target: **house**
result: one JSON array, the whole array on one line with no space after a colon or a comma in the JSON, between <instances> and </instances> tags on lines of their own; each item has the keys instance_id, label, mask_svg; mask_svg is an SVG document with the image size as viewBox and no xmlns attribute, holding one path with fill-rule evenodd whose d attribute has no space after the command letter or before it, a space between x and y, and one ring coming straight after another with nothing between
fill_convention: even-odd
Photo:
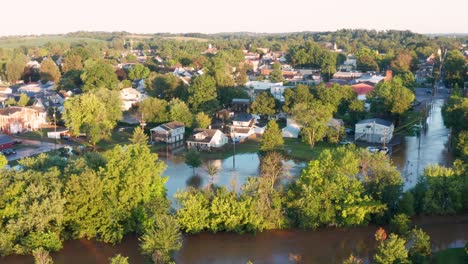
<instances>
[{"instance_id":1,"label":"house","mask_svg":"<svg viewBox=\"0 0 468 264\"><path fill-rule=\"evenodd\" d=\"M137 90L133 88L125 88L120 91L120 97L122 101L122 110L127 111L134 105L136 105L136 104L144 99L144 96Z\"/></svg>"},{"instance_id":2,"label":"house","mask_svg":"<svg viewBox=\"0 0 468 264\"><path fill-rule=\"evenodd\" d=\"M10 149L13 148L14 143L9 136L8 136L4 134L0 134L0 150Z\"/></svg>"},{"instance_id":3,"label":"house","mask_svg":"<svg viewBox=\"0 0 468 264\"><path fill-rule=\"evenodd\" d=\"M223 109L219 111L216 114L216 118L223 120L226 120L232 118L234 115L234 111L227 109Z\"/></svg>"},{"instance_id":4,"label":"house","mask_svg":"<svg viewBox=\"0 0 468 264\"><path fill-rule=\"evenodd\" d=\"M152 142L158 142L173 143L184 140L185 126L184 124L176 121L172 121L172 122L167 123L151 129L150 131L151 133L151 138L150 138Z\"/></svg>"},{"instance_id":5,"label":"house","mask_svg":"<svg viewBox=\"0 0 468 264\"><path fill-rule=\"evenodd\" d=\"M40 87L39 83L31 82L31 83L24 85L19 88L18 87L18 92L21 93L27 94L29 97L33 97L37 94L41 92L42 92L42 88Z\"/></svg>"},{"instance_id":6,"label":"house","mask_svg":"<svg viewBox=\"0 0 468 264\"><path fill-rule=\"evenodd\" d=\"M240 142L255 134L255 128L256 118L251 114L243 113L241 114L235 115L232 122L232 125L230 125L230 135L234 142Z\"/></svg>"},{"instance_id":7,"label":"house","mask_svg":"<svg viewBox=\"0 0 468 264\"><path fill-rule=\"evenodd\" d=\"M47 124L46 119L46 112L43 110L37 109L30 107L16 107L9 107L0 109L0 132L7 134L12 134L41 129L43 125Z\"/></svg>"},{"instance_id":8,"label":"house","mask_svg":"<svg viewBox=\"0 0 468 264\"><path fill-rule=\"evenodd\" d=\"M233 98L231 104L231 109L235 112L247 112L251 105L251 103L250 99L238 98Z\"/></svg>"},{"instance_id":9,"label":"house","mask_svg":"<svg viewBox=\"0 0 468 264\"><path fill-rule=\"evenodd\" d=\"M282 86L283 84L282 82L274 83L273 83L269 81L250 81L246 83L246 87L248 87L256 91L264 91L269 90L273 87L278 86Z\"/></svg>"},{"instance_id":10,"label":"house","mask_svg":"<svg viewBox=\"0 0 468 264\"><path fill-rule=\"evenodd\" d=\"M285 138L298 138L301 130L302 128L302 126L293 119L289 118L286 119L287 123L287 126L282 129L282 136Z\"/></svg>"},{"instance_id":11,"label":"house","mask_svg":"<svg viewBox=\"0 0 468 264\"><path fill-rule=\"evenodd\" d=\"M333 76L333 79L341 79L348 80L348 81L360 78L363 74L364 73L358 72L344 72L338 71L340 72L336 72Z\"/></svg>"},{"instance_id":12,"label":"house","mask_svg":"<svg viewBox=\"0 0 468 264\"><path fill-rule=\"evenodd\" d=\"M187 148L191 149L194 148L200 151L209 151L215 148L222 148L229 140L227 136L218 129L195 129L193 135L186 141L187 145Z\"/></svg>"},{"instance_id":13,"label":"house","mask_svg":"<svg viewBox=\"0 0 468 264\"><path fill-rule=\"evenodd\" d=\"M357 95L357 99L365 102L367 94L373 91L375 87L367 83L356 83L358 84L353 84L352 87L354 91Z\"/></svg>"},{"instance_id":14,"label":"house","mask_svg":"<svg viewBox=\"0 0 468 264\"><path fill-rule=\"evenodd\" d=\"M359 121L355 126L355 140L365 141L369 143L389 143L393 137L394 127L393 123L389 121L377 118L367 119Z\"/></svg>"},{"instance_id":15,"label":"house","mask_svg":"<svg viewBox=\"0 0 468 264\"><path fill-rule=\"evenodd\" d=\"M0 87L0 94L12 94L12 89L9 87Z\"/></svg>"}]
</instances>

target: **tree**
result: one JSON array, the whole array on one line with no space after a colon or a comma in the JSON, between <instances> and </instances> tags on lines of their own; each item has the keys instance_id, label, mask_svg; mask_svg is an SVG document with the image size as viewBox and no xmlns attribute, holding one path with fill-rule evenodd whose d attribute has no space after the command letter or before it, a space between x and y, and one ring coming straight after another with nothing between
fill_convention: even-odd
<instances>
[{"instance_id":1,"label":"tree","mask_svg":"<svg viewBox=\"0 0 468 264\"><path fill-rule=\"evenodd\" d=\"M153 75L151 74L145 82L145 86L149 94L155 97L161 98L169 101L174 98L181 98L186 99L186 88L183 83L179 78L172 74L160 75Z\"/></svg>"},{"instance_id":2,"label":"tree","mask_svg":"<svg viewBox=\"0 0 468 264\"><path fill-rule=\"evenodd\" d=\"M210 177L210 185L212 185L214 180L214 176L219 173L219 168L215 166L212 162L208 162L206 166L206 171Z\"/></svg>"},{"instance_id":3,"label":"tree","mask_svg":"<svg viewBox=\"0 0 468 264\"><path fill-rule=\"evenodd\" d=\"M212 121L210 117L203 112L200 112L196 114L195 119L196 123L198 128L203 128L203 129L207 128L211 125Z\"/></svg>"},{"instance_id":4,"label":"tree","mask_svg":"<svg viewBox=\"0 0 468 264\"><path fill-rule=\"evenodd\" d=\"M293 109L296 104L303 103L309 103L313 100L314 96L310 93L309 87L305 85L300 84L294 89L286 89L284 93L285 101L283 107L283 111L284 111L289 114L291 114Z\"/></svg>"},{"instance_id":5,"label":"tree","mask_svg":"<svg viewBox=\"0 0 468 264\"><path fill-rule=\"evenodd\" d=\"M162 99L151 97L146 98L146 99L139 103L138 111L146 121L158 123L163 123L169 121L168 102Z\"/></svg>"},{"instance_id":6,"label":"tree","mask_svg":"<svg viewBox=\"0 0 468 264\"><path fill-rule=\"evenodd\" d=\"M455 87L455 84L458 84L459 87L463 87L464 82L466 79L466 73L468 65L467 59L464 56L459 50L452 50L447 53L447 57L445 63L445 79L446 83L450 85L451 87Z\"/></svg>"},{"instance_id":7,"label":"tree","mask_svg":"<svg viewBox=\"0 0 468 264\"><path fill-rule=\"evenodd\" d=\"M210 113L217 109L218 104L216 90L216 84L214 78L208 75L202 75L195 78L191 86L189 86L188 91L189 95L188 102L194 112L204 111Z\"/></svg>"},{"instance_id":8,"label":"tree","mask_svg":"<svg viewBox=\"0 0 468 264\"><path fill-rule=\"evenodd\" d=\"M331 52L325 51L324 53L323 51L320 61L320 66L321 72L326 74L327 80L331 79L331 77L336 71L336 56L335 54Z\"/></svg>"},{"instance_id":9,"label":"tree","mask_svg":"<svg viewBox=\"0 0 468 264\"><path fill-rule=\"evenodd\" d=\"M87 64L82 74L81 73L81 78L84 84L83 91L87 92L88 91L92 91L96 90L100 88L106 88L112 90L117 89L118 79L112 66L104 61L98 61L96 62L92 62Z\"/></svg>"},{"instance_id":10,"label":"tree","mask_svg":"<svg viewBox=\"0 0 468 264\"><path fill-rule=\"evenodd\" d=\"M74 54L72 53L66 56L65 57L62 66L62 70L64 73L69 71L72 70L77 70L79 71L83 69L82 57L78 54Z\"/></svg>"},{"instance_id":11,"label":"tree","mask_svg":"<svg viewBox=\"0 0 468 264\"><path fill-rule=\"evenodd\" d=\"M151 230L146 231L140 239L141 243L140 246L142 253L146 255L150 255L154 263L167 263L171 258L173 253L180 249L182 245L182 236L180 230L179 225L175 217L168 215L161 215L159 219L157 219L156 228Z\"/></svg>"},{"instance_id":12,"label":"tree","mask_svg":"<svg viewBox=\"0 0 468 264\"><path fill-rule=\"evenodd\" d=\"M358 178L360 160L355 148L351 147L349 148L341 147L333 150L325 149L317 159L309 162L307 168L303 170L298 180L293 184L288 192L288 208L289 214L296 223L302 228L316 228L320 226L346 226L359 225L368 222L370 215L380 213L384 211L385 205L365 194L364 186Z\"/></svg>"},{"instance_id":13,"label":"tree","mask_svg":"<svg viewBox=\"0 0 468 264\"><path fill-rule=\"evenodd\" d=\"M343 264L363 264L363 263L362 259L355 257L352 253L349 258L344 261L343 260Z\"/></svg>"},{"instance_id":14,"label":"tree","mask_svg":"<svg viewBox=\"0 0 468 264\"><path fill-rule=\"evenodd\" d=\"M398 235L394 234L390 234L389 238L378 245L377 251L374 257L374 261L378 264L410 263L412 263L408 259L408 252L405 247L406 241L402 238L398 237Z\"/></svg>"},{"instance_id":15,"label":"tree","mask_svg":"<svg viewBox=\"0 0 468 264\"><path fill-rule=\"evenodd\" d=\"M134 144L139 144L146 145L148 141L148 137L144 132L143 128L142 128L138 126L138 127L135 128L131 139L130 140L131 143Z\"/></svg>"},{"instance_id":16,"label":"tree","mask_svg":"<svg viewBox=\"0 0 468 264\"><path fill-rule=\"evenodd\" d=\"M129 264L128 259L128 257L125 257L119 254L115 255L114 257L110 258L110 264Z\"/></svg>"},{"instance_id":17,"label":"tree","mask_svg":"<svg viewBox=\"0 0 468 264\"><path fill-rule=\"evenodd\" d=\"M39 248L32 251L33 255L35 264L53 264L53 261L47 250L46 252L43 248Z\"/></svg>"},{"instance_id":18,"label":"tree","mask_svg":"<svg viewBox=\"0 0 468 264\"><path fill-rule=\"evenodd\" d=\"M373 92L373 100L372 104L373 110L381 106L383 111L391 114L400 115L407 111L410 107L415 98L414 93L403 85L402 81L399 77L395 77L391 79L393 80L383 82L378 84Z\"/></svg>"},{"instance_id":19,"label":"tree","mask_svg":"<svg viewBox=\"0 0 468 264\"><path fill-rule=\"evenodd\" d=\"M80 76L83 72L80 70L69 70L63 74L58 83L57 89L62 90L66 90L66 91L74 89L79 87L82 85L82 81Z\"/></svg>"},{"instance_id":20,"label":"tree","mask_svg":"<svg viewBox=\"0 0 468 264\"><path fill-rule=\"evenodd\" d=\"M400 235L404 237L407 235L410 230L410 219L407 215L403 214L397 214L391 219L390 224L390 230L394 233L398 235Z\"/></svg>"},{"instance_id":21,"label":"tree","mask_svg":"<svg viewBox=\"0 0 468 264\"><path fill-rule=\"evenodd\" d=\"M319 101L314 101L307 103L300 103L295 105L292 111L293 117L297 122L303 126L301 132L303 136L303 140L309 144L312 149L316 142L323 139L326 134L328 122L331 120L332 116L333 107L328 104L324 104Z\"/></svg>"},{"instance_id":22,"label":"tree","mask_svg":"<svg viewBox=\"0 0 468 264\"><path fill-rule=\"evenodd\" d=\"M8 98L5 102L5 106L13 106L17 105L17 103L15 99L13 98L15 97L12 97Z\"/></svg>"},{"instance_id":23,"label":"tree","mask_svg":"<svg viewBox=\"0 0 468 264\"><path fill-rule=\"evenodd\" d=\"M65 110L63 114L63 118L67 127L69 128L71 133L76 136L85 133L92 144L94 145L99 141L110 136L111 131L116 125L118 120L120 120L122 116L120 105L120 100L116 92L108 92L103 91L103 94L108 94L107 98L99 97L95 94L87 93L73 97L64 103Z\"/></svg>"},{"instance_id":24,"label":"tree","mask_svg":"<svg viewBox=\"0 0 468 264\"><path fill-rule=\"evenodd\" d=\"M20 96L20 97L17 103L15 103L19 106L23 106L23 107L28 105L30 100L30 99L27 95L22 93Z\"/></svg>"},{"instance_id":25,"label":"tree","mask_svg":"<svg viewBox=\"0 0 468 264\"><path fill-rule=\"evenodd\" d=\"M200 156L200 155L196 150L192 149L188 150L185 157L185 163L190 167L193 169L193 174L195 174L195 168L199 167L202 163Z\"/></svg>"},{"instance_id":26,"label":"tree","mask_svg":"<svg viewBox=\"0 0 468 264\"><path fill-rule=\"evenodd\" d=\"M177 214L176 214L178 222L179 222L183 230L188 233L197 233L202 231L208 228L210 223L210 219L209 200L207 196L203 193L190 187L186 190L177 192L174 196L176 199L178 205Z\"/></svg>"},{"instance_id":27,"label":"tree","mask_svg":"<svg viewBox=\"0 0 468 264\"><path fill-rule=\"evenodd\" d=\"M15 83L20 79L27 61L27 58L22 54L16 54L12 60L7 63L5 67L7 80L12 83Z\"/></svg>"},{"instance_id":28,"label":"tree","mask_svg":"<svg viewBox=\"0 0 468 264\"><path fill-rule=\"evenodd\" d=\"M250 111L255 114L257 114L267 116L273 115L275 113L276 103L274 97L268 92L261 92L256 98L254 102L251 105Z\"/></svg>"},{"instance_id":29,"label":"tree","mask_svg":"<svg viewBox=\"0 0 468 264\"><path fill-rule=\"evenodd\" d=\"M415 228L410 231L408 238L408 242L410 246L409 251L409 257L412 261L415 264L423 263L427 263L431 254L431 247L430 238L428 234L424 232L421 228Z\"/></svg>"},{"instance_id":30,"label":"tree","mask_svg":"<svg viewBox=\"0 0 468 264\"><path fill-rule=\"evenodd\" d=\"M282 131L280 130L278 125L274 119L271 119L268 123L267 127L264 133L260 143L260 150L265 152L274 150L278 149L282 147L284 143L284 140L282 136Z\"/></svg>"},{"instance_id":31,"label":"tree","mask_svg":"<svg viewBox=\"0 0 468 264\"><path fill-rule=\"evenodd\" d=\"M282 82L284 81L284 77L282 75L281 67L280 63L276 62L273 65L273 69L269 77L270 81L274 83Z\"/></svg>"},{"instance_id":32,"label":"tree","mask_svg":"<svg viewBox=\"0 0 468 264\"><path fill-rule=\"evenodd\" d=\"M398 212L411 216L415 215L414 202L414 198L413 194L409 191L405 192L404 192L399 202L398 207Z\"/></svg>"},{"instance_id":33,"label":"tree","mask_svg":"<svg viewBox=\"0 0 468 264\"><path fill-rule=\"evenodd\" d=\"M48 81L57 82L59 81L61 76L60 71L55 62L50 58L43 60L40 67L40 71L41 79L42 83L47 83Z\"/></svg>"},{"instance_id":34,"label":"tree","mask_svg":"<svg viewBox=\"0 0 468 264\"><path fill-rule=\"evenodd\" d=\"M193 116L188 107L184 102L178 99L172 99L169 103L169 114L170 120L174 121L178 121L182 123L188 127L191 127L193 123Z\"/></svg>"},{"instance_id":35,"label":"tree","mask_svg":"<svg viewBox=\"0 0 468 264\"><path fill-rule=\"evenodd\" d=\"M146 67L141 64L136 64L135 66L129 69L128 74L128 78L130 78L132 80L137 80L147 78L150 72L149 68Z\"/></svg>"},{"instance_id":36,"label":"tree","mask_svg":"<svg viewBox=\"0 0 468 264\"><path fill-rule=\"evenodd\" d=\"M8 162L5 156L4 155L0 155L0 170L4 168L8 163Z\"/></svg>"}]
</instances>

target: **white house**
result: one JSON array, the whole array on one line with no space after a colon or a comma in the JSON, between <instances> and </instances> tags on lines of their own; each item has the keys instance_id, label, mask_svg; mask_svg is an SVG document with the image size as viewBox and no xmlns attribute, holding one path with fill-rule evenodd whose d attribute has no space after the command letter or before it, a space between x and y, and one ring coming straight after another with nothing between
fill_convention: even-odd
<instances>
[{"instance_id":1,"label":"white house","mask_svg":"<svg viewBox=\"0 0 468 264\"><path fill-rule=\"evenodd\" d=\"M224 146L228 141L228 137L218 129L195 129L193 134L186 142L189 149L195 148L200 151L209 151L214 148L220 148Z\"/></svg>"},{"instance_id":2,"label":"white house","mask_svg":"<svg viewBox=\"0 0 468 264\"><path fill-rule=\"evenodd\" d=\"M279 102L283 102L285 101L284 94L285 90L288 89L295 87L293 86L286 86L280 85L282 86L274 86L270 88L270 91L273 96L275 99L281 101Z\"/></svg>"},{"instance_id":3,"label":"white house","mask_svg":"<svg viewBox=\"0 0 468 264\"><path fill-rule=\"evenodd\" d=\"M273 87L278 86L283 86L283 82L273 83L269 81L250 81L246 83L246 87L248 87L255 90L256 91L264 91L269 90Z\"/></svg>"},{"instance_id":4,"label":"white house","mask_svg":"<svg viewBox=\"0 0 468 264\"><path fill-rule=\"evenodd\" d=\"M230 126L230 130L231 138L236 142L242 141L254 134L256 133L255 130L255 126L256 120L254 116L250 114L242 113L244 114L239 114L234 116L232 125Z\"/></svg>"},{"instance_id":5,"label":"white house","mask_svg":"<svg viewBox=\"0 0 468 264\"><path fill-rule=\"evenodd\" d=\"M383 143L385 140L385 143L389 143L393 137L394 127L393 123L389 121L377 118L367 119L359 121L355 126L355 140L365 141L369 143Z\"/></svg>"},{"instance_id":6,"label":"white house","mask_svg":"<svg viewBox=\"0 0 468 264\"><path fill-rule=\"evenodd\" d=\"M122 108L124 111L128 111L131 107L144 99L144 96L137 90L133 88L125 88L120 91L120 97L122 101Z\"/></svg>"},{"instance_id":7,"label":"white house","mask_svg":"<svg viewBox=\"0 0 468 264\"><path fill-rule=\"evenodd\" d=\"M150 130L151 134L151 141L153 142L157 142L174 143L183 140L185 131L185 125L182 123L175 121L174 121L164 124L163 124Z\"/></svg>"},{"instance_id":8,"label":"white house","mask_svg":"<svg viewBox=\"0 0 468 264\"><path fill-rule=\"evenodd\" d=\"M290 118L287 118L287 126L282 129L282 136L285 138L298 138L302 125L301 125L294 120Z\"/></svg>"},{"instance_id":9,"label":"white house","mask_svg":"<svg viewBox=\"0 0 468 264\"><path fill-rule=\"evenodd\" d=\"M12 89L9 87L0 87L0 94L12 94Z\"/></svg>"},{"instance_id":10,"label":"white house","mask_svg":"<svg viewBox=\"0 0 468 264\"><path fill-rule=\"evenodd\" d=\"M29 96L34 96L38 93L42 92L42 88L40 87L39 83L31 83L24 85L19 88L18 91L20 93L24 93L28 95Z\"/></svg>"}]
</instances>

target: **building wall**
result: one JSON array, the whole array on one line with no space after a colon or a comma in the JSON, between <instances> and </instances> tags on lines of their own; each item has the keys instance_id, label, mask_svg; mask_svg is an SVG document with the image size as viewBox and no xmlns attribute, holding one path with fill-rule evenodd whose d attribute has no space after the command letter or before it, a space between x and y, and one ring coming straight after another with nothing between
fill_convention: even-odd
<instances>
[{"instance_id":1,"label":"building wall","mask_svg":"<svg viewBox=\"0 0 468 264\"><path fill-rule=\"evenodd\" d=\"M394 127L393 125L389 127L372 123L368 124L356 124L355 129L355 140L365 141L371 143L383 143L385 137L385 142L388 143L392 140Z\"/></svg>"}]
</instances>

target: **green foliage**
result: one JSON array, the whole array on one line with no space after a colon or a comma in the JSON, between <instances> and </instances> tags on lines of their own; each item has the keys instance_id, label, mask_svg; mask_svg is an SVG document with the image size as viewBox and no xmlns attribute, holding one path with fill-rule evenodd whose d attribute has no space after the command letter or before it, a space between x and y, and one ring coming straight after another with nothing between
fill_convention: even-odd
<instances>
[{"instance_id":1,"label":"green foliage","mask_svg":"<svg viewBox=\"0 0 468 264\"><path fill-rule=\"evenodd\" d=\"M198 112L195 117L195 121L197 125L198 128L202 128L205 129L209 127L211 125L212 121L210 117L211 116L209 116L203 112Z\"/></svg>"},{"instance_id":2,"label":"green foliage","mask_svg":"<svg viewBox=\"0 0 468 264\"><path fill-rule=\"evenodd\" d=\"M0 155L0 170L3 169L8 162L5 156L4 155Z\"/></svg>"},{"instance_id":3,"label":"green foliage","mask_svg":"<svg viewBox=\"0 0 468 264\"><path fill-rule=\"evenodd\" d=\"M169 103L169 119L172 121L177 121L183 123L186 127L191 127L193 123L193 116L190 110L186 104L182 101L178 99L174 98L176 99L172 99Z\"/></svg>"},{"instance_id":4,"label":"green foliage","mask_svg":"<svg viewBox=\"0 0 468 264\"><path fill-rule=\"evenodd\" d=\"M393 114L400 115L407 111L410 107L415 98L413 92L407 88L403 86L402 80L398 77L394 77L392 80L383 82L378 84L373 92L373 99L372 106L375 112L379 112L379 111Z\"/></svg>"},{"instance_id":5,"label":"green foliage","mask_svg":"<svg viewBox=\"0 0 468 264\"><path fill-rule=\"evenodd\" d=\"M38 248L32 251L32 252L34 259L34 263L37 264L53 264L53 261L48 251L46 251L42 248Z\"/></svg>"},{"instance_id":6,"label":"green foliage","mask_svg":"<svg viewBox=\"0 0 468 264\"><path fill-rule=\"evenodd\" d=\"M134 130L132 137L130 140L131 143L134 144L146 145L148 142L148 137L145 133L142 127L136 127Z\"/></svg>"},{"instance_id":7,"label":"green foliage","mask_svg":"<svg viewBox=\"0 0 468 264\"><path fill-rule=\"evenodd\" d=\"M361 264L363 263L362 259L355 257L352 253L349 258L343 261L343 264Z\"/></svg>"},{"instance_id":8,"label":"green foliage","mask_svg":"<svg viewBox=\"0 0 468 264\"><path fill-rule=\"evenodd\" d=\"M468 60L464 56L459 50L452 50L447 53L447 57L445 63L445 82L454 88L456 83L459 87L463 87L464 83L467 77L466 74L468 66Z\"/></svg>"},{"instance_id":9,"label":"green foliage","mask_svg":"<svg viewBox=\"0 0 468 264\"><path fill-rule=\"evenodd\" d=\"M128 259L128 257L125 257L119 254L118 254L113 257L108 260L110 260L110 264L129 264Z\"/></svg>"},{"instance_id":10,"label":"green foliage","mask_svg":"<svg viewBox=\"0 0 468 264\"><path fill-rule=\"evenodd\" d=\"M181 98L185 99L187 93L186 88L183 83L179 78L172 74L160 75L150 75L145 82L146 89L151 96L157 97L168 101L174 98Z\"/></svg>"},{"instance_id":11,"label":"green foliage","mask_svg":"<svg viewBox=\"0 0 468 264\"><path fill-rule=\"evenodd\" d=\"M296 104L305 103L309 103L313 100L314 96L311 94L308 86L299 84L295 89L286 89L284 93L285 101L283 106L283 110L287 113L291 114L293 109Z\"/></svg>"},{"instance_id":12,"label":"green foliage","mask_svg":"<svg viewBox=\"0 0 468 264\"><path fill-rule=\"evenodd\" d=\"M268 123L267 127L264 133L263 134L260 144L260 150L265 152L274 150L278 149L282 147L284 143L284 140L282 136L282 132L278 125L274 119L271 119Z\"/></svg>"},{"instance_id":13,"label":"green foliage","mask_svg":"<svg viewBox=\"0 0 468 264\"><path fill-rule=\"evenodd\" d=\"M175 217L168 215L162 215L157 220L155 229L147 230L140 239L141 242L140 247L143 254L151 256L154 263L166 263L170 260L173 253L180 249L182 245L182 236L179 227L179 225Z\"/></svg>"},{"instance_id":14,"label":"green foliage","mask_svg":"<svg viewBox=\"0 0 468 264\"><path fill-rule=\"evenodd\" d=\"M401 264L408 263L406 264L412 263L408 259L408 252L405 247L406 241L402 238L398 237L398 235L394 234L390 234L389 238L385 241L381 242L377 249L374 259L375 263L380 264L388 264L401 263Z\"/></svg>"},{"instance_id":15,"label":"green foliage","mask_svg":"<svg viewBox=\"0 0 468 264\"><path fill-rule=\"evenodd\" d=\"M405 192L404 192L398 204L398 212L411 216L415 215L414 202L414 195L409 191Z\"/></svg>"},{"instance_id":16,"label":"green foliage","mask_svg":"<svg viewBox=\"0 0 468 264\"><path fill-rule=\"evenodd\" d=\"M284 81L284 77L282 76L281 65L277 62L275 62L273 66L273 70L271 73L269 77L269 80L273 83L283 82Z\"/></svg>"},{"instance_id":17,"label":"green foliage","mask_svg":"<svg viewBox=\"0 0 468 264\"><path fill-rule=\"evenodd\" d=\"M217 90L218 100L220 104L220 105L224 106L224 107L229 105L232 103L232 99L237 98L246 99L250 99L250 97L247 92L240 88L232 87L219 87Z\"/></svg>"},{"instance_id":18,"label":"green foliage","mask_svg":"<svg viewBox=\"0 0 468 264\"><path fill-rule=\"evenodd\" d=\"M82 85L82 81L80 76L83 72L80 70L69 70L63 74L58 84L57 88L61 90L71 90L79 87Z\"/></svg>"},{"instance_id":19,"label":"green foliage","mask_svg":"<svg viewBox=\"0 0 468 264\"><path fill-rule=\"evenodd\" d=\"M328 126L328 122L332 119L333 106L328 104L324 104L319 101L314 100L308 103L300 103L295 105L292 111L293 117L297 122L303 126L301 132L303 140L309 144L312 149L316 142L321 140L325 137Z\"/></svg>"},{"instance_id":20,"label":"green foliage","mask_svg":"<svg viewBox=\"0 0 468 264\"><path fill-rule=\"evenodd\" d=\"M104 61L100 60L101 61L91 62L86 65L82 74L81 73L81 78L84 84L83 91L87 92L90 91L94 91L101 88L106 88L112 90L117 89L118 80L116 75L112 66Z\"/></svg>"},{"instance_id":21,"label":"green foliage","mask_svg":"<svg viewBox=\"0 0 468 264\"><path fill-rule=\"evenodd\" d=\"M360 160L356 150L353 148L342 147L334 150L324 150L316 160L310 162L305 170L304 169L296 183L294 183L288 193L288 209L291 216L300 227L305 228L314 228L325 225L346 226L360 225L369 221L369 215L384 212L385 206L376 200L365 194L364 186L358 178Z\"/></svg>"},{"instance_id":22,"label":"green foliage","mask_svg":"<svg viewBox=\"0 0 468 264\"><path fill-rule=\"evenodd\" d=\"M150 72L149 68L146 67L141 64L136 64L135 66L129 69L128 74L128 78L132 80L139 80L148 77L148 76Z\"/></svg>"},{"instance_id":23,"label":"green foliage","mask_svg":"<svg viewBox=\"0 0 468 264\"><path fill-rule=\"evenodd\" d=\"M175 197L178 204L177 217L178 221L185 232L190 233L198 233L206 229L208 229L209 225L210 216L209 205L209 199L205 193L198 191L194 189L188 189L188 190L176 192Z\"/></svg>"},{"instance_id":24,"label":"green foliage","mask_svg":"<svg viewBox=\"0 0 468 264\"><path fill-rule=\"evenodd\" d=\"M44 60L43 60L40 67L40 71L41 79L42 83L47 83L48 81L57 82L59 81L61 76L60 71L58 67L53 60L54 59L49 58Z\"/></svg>"},{"instance_id":25,"label":"green foliage","mask_svg":"<svg viewBox=\"0 0 468 264\"><path fill-rule=\"evenodd\" d=\"M165 100L152 97L149 97L139 103L138 111L143 117L146 121L158 123L163 123L169 121L168 102Z\"/></svg>"},{"instance_id":26,"label":"green foliage","mask_svg":"<svg viewBox=\"0 0 468 264\"><path fill-rule=\"evenodd\" d=\"M429 258L431 254L431 247L430 238L428 234L424 232L421 228L415 228L410 231L408 237L408 241L410 245L409 253L409 257L414 264L424 263L428 263Z\"/></svg>"},{"instance_id":27,"label":"green foliage","mask_svg":"<svg viewBox=\"0 0 468 264\"><path fill-rule=\"evenodd\" d=\"M18 81L21 77L22 72L23 73L25 65L26 65L27 59L23 54L15 54L15 55L11 61L7 62L5 67L6 71L6 79L10 82L14 83Z\"/></svg>"},{"instance_id":28,"label":"green foliage","mask_svg":"<svg viewBox=\"0 0 468 264\"><path fill-rule=\"evenodd\" d=\"M83 68L82 57L78 54L74 54L72 53L66 56L65 57L62 66L62 70L63 72L67 72L71 70L76 70L81 71Z\"/></svg>"},{"instance_id":29,"label":"green foliage","mask_svg":"<svg viewBox=\"0 0 468 264\"><path fill-rule=\"evenodd\" d=\"M217 100L216 88L215 79L208 75L202 75L195 78L192 84L188 89L189 99L188 97L188 102L194 112L202 112L213 113L217 108L219 104Z\"/></svg>"},{"instance_id":30,"label":"green foliage","mask_svg":"<svg viewBox=\"0 0 468 264\"><path fill-rule=\"evenodd\" d=\"M19 106L23 106L23 107L28 105L30 101L30 98L25 94L21 94L19 99L18 100L17 105Z\"/></svg>"},{"instance_id":31,"label":"green foliage","mask_svg":"<svg viewBox=\"0 0 468 264\"><path fill-rule=\"evenodd\" d=\"M409 217L407 215L403 214L397 214L391 219L390 224L390 228L391 232L401 236L404 237L407 235L410 230L410 225L411 221Z\"/></svg>"},{"instance_id":32,"label":"green foliage","mask_svg":"<svg viewBox=\"0 0 468 264\"><path fill-rule=\"evenodd\" d=\"M99 90L96 94L86 93L72 98L64 103L65 110L63 116L66 125L70 130L71 133L76 136L85 133L93 145L109 136L112 130L116 125L118 120L122 118L121 104L118 92L105 90Z\"/></svg>"},{"instance_id":33,"label":"green foliage","mask_svg":"<svg viewBox=\"0 0 468 264\"><path fill-rule=\"evenodd\" d=\"M266 116L273 115L275 112L276 106L276 102L273 96L268 92L261 92L256 98L254 102L252 102L250 110L252 113Z\"/></svg>"},{"instance_id":34,"label":"green foliage","mask_svg":"<svg viewBox=\"0 0 468 264\"><path fill-rule=\"evenodd\" d=\"M191 149L188 151L187 152L185 158L185 163L193 169L193 173L195 170L195 168L197 168L201 166L202 162L200 156L200 155L197 150Z\"/></svg>"}]
</instances>

